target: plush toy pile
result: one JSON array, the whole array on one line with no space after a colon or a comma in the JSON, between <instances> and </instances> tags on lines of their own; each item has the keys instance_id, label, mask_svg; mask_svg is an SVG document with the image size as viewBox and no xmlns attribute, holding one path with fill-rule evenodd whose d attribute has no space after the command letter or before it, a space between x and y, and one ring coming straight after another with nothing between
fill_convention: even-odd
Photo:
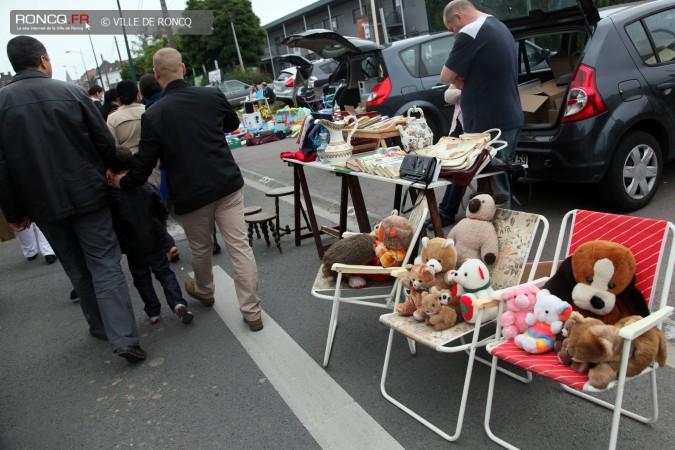
<instances>
[{"instance_id":1,"label":"plush toy pile","mask_svg":"<svg viewBox=\"0 0 675 450\"><path fill-rule=\"evenodd\" d=\"M394 210L391 215L382 220L376 227L373 233L367 234L363 233L350 235L331 245L324 255L322 270L325 276L336 275L331 269L333 264L338 263L353 265L379 265L385 267L396 267L401 265L404 260L414 232L411 223L405 218L399 215ZM353 288L362 288L366 286L366 279L362 276L352 275L349 279L349 285Z\"/></svg>"}]
</instances>

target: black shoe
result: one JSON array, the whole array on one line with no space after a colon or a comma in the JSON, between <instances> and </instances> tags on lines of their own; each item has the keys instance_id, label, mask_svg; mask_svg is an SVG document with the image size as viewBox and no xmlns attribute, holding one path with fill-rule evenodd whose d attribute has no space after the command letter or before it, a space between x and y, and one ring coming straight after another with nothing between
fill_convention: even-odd
<instances>
[{"instance_id":1,"label":"black shoe","mask_svg":"<svg viewBox=\"0 0 675 450\"><path fill-rule=\"evenodd\" d=\"M35 254L35 255L28 257L27 258L28 261L32 261L36 259L38 255L39 254Z\"/></svg>"},{"instance_id":2,"label":"black shoe","mask_svg":"<svg viewBox=\"0 0 675 450\"><path fill-rule=\"evenodd\" d=\"M440 216L441 220L441 223L443 228L447 226L451 225L455 223L455 220L453 216L453 218L449 218L441 214ZM428 230L432 231L434 227L433 223L431 218L425 222L425 226Z\"/></svg>"},{"instance_id":3,"label":"black shoe","mask_svg":"<svg viewBox=\"0 0 675 450\"><path fill-rule=\"evenodd\" d=\"M57 257L54 255L46 255L45 258L47 264L53 264L55 261L56 263Z\"/></svg>"},{"instance_id":4,"label":"black shoe","mask_svg":"<svg viewBox=\"0 0 675 450\"><path fill-rule=\"evenodd\" d=\"M130 362L136 362L141 361L145 359L147 355L145 351L138 346L127 346L125 347L121 347L115 350L114 353L121 357L125 358Z\"/></svg>"},{"instance_id":5,"label":"black shoe","mask_svg":"<svg viewBox=\"0 0 675 450\"><path fill-rule=\"evenodd\" d=\"M221 253L221 249L220 245L216 242L214 240L214 243L213 254L217 254Z\"/></svg>"},{"instance_id":6,"label":"black shoe","mask_svg":"<svg viewBox=\"0 0 675 450\"><path fill-rule=\"evenodd\" d=\"M89 332L92 337L102 340L107 341L107 336L105 332L103 331L98 331L91 329L89 329Z\"/></svg>"}]
</instances>

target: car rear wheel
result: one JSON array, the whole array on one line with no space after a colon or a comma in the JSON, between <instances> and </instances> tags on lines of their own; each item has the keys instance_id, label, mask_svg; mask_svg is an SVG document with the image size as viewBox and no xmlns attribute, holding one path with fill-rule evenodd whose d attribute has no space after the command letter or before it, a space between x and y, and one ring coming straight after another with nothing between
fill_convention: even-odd
<instances>
[{"instance_id":1,"label":"car rear wheel","mask_svg":"<svg viewBox=\"0 0 675 450\"><path fill-rule=\"evenodd\" d=\"M608 204L622 211L633 211L644 207L652 200L658 188L662 174L662 160L660 147L657 141L649 134L642 132L632 132L625 136L618 146L608 170L600 184L600 196Z\"/></svg>"}]
</instances>

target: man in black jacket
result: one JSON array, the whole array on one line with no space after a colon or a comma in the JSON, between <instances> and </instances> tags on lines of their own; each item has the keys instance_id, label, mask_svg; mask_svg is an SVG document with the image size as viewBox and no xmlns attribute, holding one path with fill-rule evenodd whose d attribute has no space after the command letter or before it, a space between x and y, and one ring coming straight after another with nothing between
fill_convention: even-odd
<instances>
[{"instance_id":1,"label":"man in black jacket","mask_svg":"<svg viewBox=\"0 0 675 450\"><path fill-rule=\"evenodd\" d=\"M141 348L132 305L125 277L120 265L121 253L113 228L108 203L104 161L111 157L115 149L114 141L97 109L84 91L77 86L51 79L52 67L45 47L35 38L19 35L8 42L7 49L8 58L17 73L7 86L0 90L0 122L4 128L0 136L0 205L7 219L16 231L26 229L35 220L51 244L81 299L80 303L92 336L107 340L117 354L131 361L145 360L146 354Z\"/></svg>"},{"instance_id":2,"label":"man in black jacket","mask_svg":"<svg viewBox=\"0 0 675 450\"><path fill-rule=\"evenodd\" d=\"M193 87L183 80L185 69L180 53L174 49L165 48L157 51L153 57L154 73L164 92L162 99L144 113L141 122L141 140L138 152L134 156L138 162L125 176L114 176L113 186L127 189L144 184L159 159L166 174L175 212L180 217L190 245L195 279L188 278L185 283L186 293L208 306L215 304L212 266L213 232L214 222L218 224L235 271L234 281L241 313L252 331L263 329L260 301L257 296L258 274L256 262L249 244L243 212L243 178L223 135L238 128L239 119L224 95L217 89Z\"/></svg>"}]
</instances>

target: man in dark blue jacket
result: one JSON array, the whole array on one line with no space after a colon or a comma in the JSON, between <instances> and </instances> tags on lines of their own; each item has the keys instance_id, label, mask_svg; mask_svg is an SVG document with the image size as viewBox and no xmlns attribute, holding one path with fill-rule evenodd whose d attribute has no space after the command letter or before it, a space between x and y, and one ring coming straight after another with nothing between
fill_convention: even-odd
<instances>
[{"instance_id":1,"label":"man in dark blue jacket","mask_svg":"<svg viewBox=\"0 0 675 450\"><path fill-rule=\"evenodd\" d=\"M212 269L213 227L217 222L235 271L234 283L242 315L252 331L263 329L260 301L257 295L258 273L255 258L249 245L243 210L243 178L223 135L238 128L239 119L224 95L217 89L193 87L183 80L185 69L180 53L169 47L157 51L153 57L154 74L164 91L162 99L142 115L142 130L139 152L134 155L138 163L125 175L114 177L113 185L128 190L145 182L159 159L166 173L175 212L181 219L191 250L195 278L188 278L185 283L186 293L208 306L213 306L215 290Z\"/></svg>"},{"instance_id":2,"label":"man in dark blue jacket","mask_svg":"<svg viewBox=\"0 0 675 450\"><path fill-rule=\"evenodd\" d=\"M51 244L81 299L81 306L92 336L107 340L117 354L131 361L145 360L146 354L141 348L129 291L120 265L121 253L113 228L108 203L105 164L115 150L114 140L100 114L84 90L74 85L52 79L52 65L46 50L41 42L29 36L18 36L9 41L7 48L8 58L17 74L7 86L0 90L0 122L4 128L0 136L0 205L7 219L16 231L26 229L35 220Z\"/></svg>"}]
</instances>

